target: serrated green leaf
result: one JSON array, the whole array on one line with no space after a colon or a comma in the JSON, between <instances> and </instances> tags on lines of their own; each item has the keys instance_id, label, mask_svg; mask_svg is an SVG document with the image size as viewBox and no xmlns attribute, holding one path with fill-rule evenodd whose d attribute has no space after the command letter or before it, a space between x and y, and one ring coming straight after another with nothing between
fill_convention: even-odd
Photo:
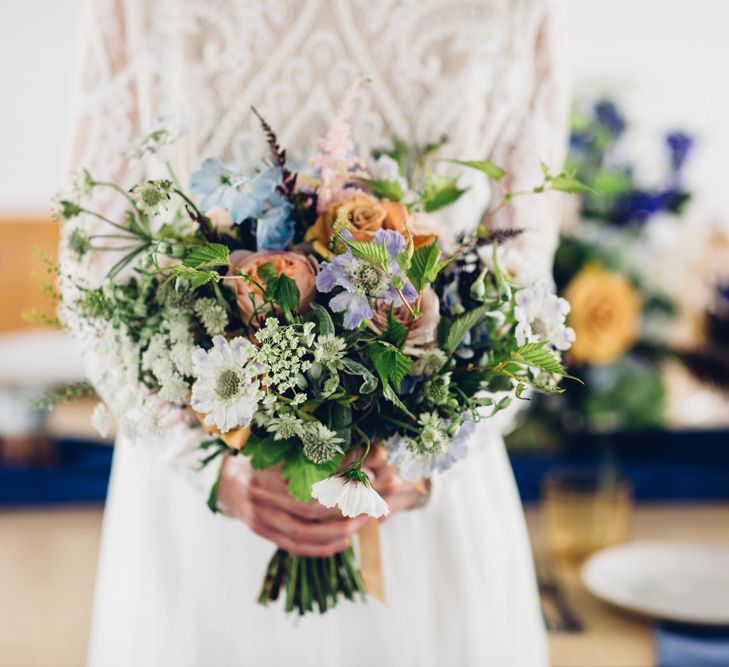
<instances>
[{"instance_id":1,"label":"serrated green leaf","mask_svg":"<svg viewBox=\"0 0 729 667\"><path fill-rule=\"evenodd\" d=\"M294 452L297 446L296 442L292 440L275 440L272 435L264 438L261 438L252 433L244 448L243 453L249 457L252 468L257 469L264 469L276 465L293 452Z\"/></svg>"},{"instance_id":2,"label":"serrated green leaf","mask_svg":"<svg viewBox=\"0 0 729 667\"><path fill-rule=\"evenodd\" d=\"M335 330L333 321L328 311L319 304L314 303L310 305L317 318L319 324L319 328L318 332L320 336L334 335Z\"/></svg>"},{"instance_id":3,"label":"serrated green leaf","mask_svg":"<svg viewBox=\"0 0 729 667\"><path fill-rule=\"evenodd\" d=\"M409 410L402 401L397 395L392 387L388 384L383 384L383 397L394 405L404 413L410 417L416 419L415 415Z\"/></svg>"},{"instance_id":4,"label":"serrated green leaf","mask_svg":"<svg viewBox=\"0 0 729 667\"><path fill-rule=\"evenodd\" d=\"M206 271L200 270L181 264L170 266L169 270L172 276L187 279L190 283L190 288L194 290L213 281L218 281L220 276L216 271Z\"/></svg>"},{"instance_id":5,"label":"serrated green leaf","mask_svg":"<svg viewBox=\"0 0 729 667\"><path fill-rule=\"evenodd\" d=\"M300 292L295 281L284 274L281 274L278 279L273 298L276 303L285 311L297 311L300 303Z\"/></svg>"},{"instance_id":6,"label":"serrated green leaf","mask_svg":"<svg viewBox=\"0 0 729 667\"><path fill-rule=\"evenodd\" d=\"M375 196L396 202L400 202L404 198L404 193L400 183L395 181L383 180L362 179L357 179L369 188Z\"/></svg>"},{"instance_id":7,"label":"serrated green leaf","mask_svg":"<svg viewBox=\"0 0 729 667\"><path fill-rule=\"evenodd\" d=\"M425 286L434 282L438 273L438 266L441 253L436 241L430 243L417 249L413 254L411 264L407 274L415 289L420 293Z\"/></svg>"},{"instance_id":8,"label":"serrated green leaf","mask_svg":"<svg viewBox=\"0 0 729 667\"><path fill-rule=\"evenodd\" d=\"M424 194L421 201L426 212L432 212L448 206L458 200L467 190L458 187L455 179L446 178L448 179L442 179L440 183Z\"/></svg>"},{"instance_id":9,"label":"serrated green leaf","mask_svg":"<svg viewBox=\"0 0 729 667\"><path fill-rule=\"evenodd\" d=\"M369 355L384 387L386 384L391 383L395 388L399 390L402 380L408 373L412 365L412 360L403 354L393 346L382 342L374 342L367 349Z\"/></svg>"},{"instance_id":10,"label":"serrated green leaf","mask_svg":"<svg viewBox=\"0 0 729 667\"><path fill-rule=\"evenodd\" d=\"M391 306L388 312L387 326L381 337L382 341L390 343L398 348L401 348L407 336L407 328L400 322L396 320L394 316L393 307Z\"/></svg>"},{"instance_id":11,"label":"serrated green leaf","mask_svg":"<svg viewBox=\"0 0 729 667\"><path fill-rule=\"evenodd\" d=\"M581 193L589 191L589 187L572 177L567 175L561 175L554 177L551 181L551 189L573 194L576 193Z\"/></svg>"},{"instance_id":12,"label":"serrated green leaf","mask_svg":"<svg viewBox=\"0 0 729 667\"><path fill-rule=\"evenodd\" d=\"M445 320L445 325L441 329L441 341L444 348L448 353L453 353L469 331L483 321L489 311L488 306L480 306L456 318L449 321Z\"/></svg>"},{"instance_id":13,"label":"serrated green leaf","mask_svg":"<svg viewBox=\"0 0 729 667\"><path fill-rule=\"evenodd\" d=\"M480 171L488 176L493 180L498 181L506 175L506 171L489 160L472 161L450 160L450 162L471 168Z\"/></svg>"},{"instance_id":14,"label":"serrated green leaf","mask_svg":"<svg viewBox=\"0 0 729 667\"><path fill-rule=\"evenodd\" d=\"M565 376L566 372L564 368L551 351L545 348L546 342L540 342L536 343L528 343L522 346L512 353L512 359L547 372Z\"/></svg>"},{"instance_id":15,"label":"serrated green leaf","mask_svg":"<svg viewBox=\"0 0 729 667\"><path fill-rule=\"evenodd\" d=\"M311 500L311 488L313 484L330 476L340 465L342 457L338 456L325 464L316 464L308 460L303 454L303 450L299 449L293 457L287 459L281 469L281 477L288 481L288 490L296 499L305 502Z\"/></svg>"},{"instance_id":16,"label":"serrated green leaf","mask_svg":"<svg viewBox=\"0 0 729 667\"><path fill-rule=\"evenodd\" d=\"M275 291L278 281L278 273L274 264L270 262L266 262L258 267L257 272L258 275L264 283L267 289L273 294Z\"/></svg>"},{"instance_id":17,"label":"serrated green leaf","mask_svg":"<svg viewBox=\"0 0 729 667\"><path fill-rule=\"evenodd\" d=\"M389 264L389 254L384 243L367 242L351 240L341 237L341 239L350 250L355 257L371 264L381 269L386 270Z\"/></svg>"},{"instance_id":18,"label":"serrated green leaf","mask_svg":"<svg viewBox=\"0 0 729 667\"><path fill-rule=\"evenodd\" d=\"M377 386L377 379L371 371L361 364L345 357L342 361L342 370L349 375L359 376L363 378L363 382L359 389L360 393L364 394L371 393Z\"/></svg>"},{"instance_id":19,"label":"serrated green leaf","mask_svg":"<svg viewBox=\"0 0 729 667\"><path fill-rule=\"evenodd\" d=\"M211 243L203 246L196 247L191 250L183 260L183 265L193 268L202 268L220 266L227 266L230 262L230 255L228 247L222 244L215 243Z\"/></svg>"}]
</instances>

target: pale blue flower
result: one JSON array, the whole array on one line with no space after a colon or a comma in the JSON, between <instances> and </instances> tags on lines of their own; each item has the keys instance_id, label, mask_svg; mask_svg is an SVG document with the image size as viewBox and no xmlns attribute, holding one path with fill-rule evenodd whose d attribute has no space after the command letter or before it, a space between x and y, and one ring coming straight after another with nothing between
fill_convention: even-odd
<instances>
[{"instance_id":1,"label":"pale blue flower","mask_svg":"<svg viewBox=\"0 0 729 667\"><path fill-rule=\"evenodd\" d=\"M390 260L388 270L384 271L364 261L354 257L350 251L337 256L330 262L322 262L322 269L316 279L317 288L320 292L327 293L340 286L344 290L332 298L328 304L333 312L344 312L343 325L349 329L356 329L363 322L372 318L373 312L370 302L370 298L380 299L396 307L402 306L402 300L392 284L392 277L397 276L402 277L402 271L395 258L404 248L405 242L401 234L390 230L379 230L373 238L373 243L385 243ZM406 280L402 292L408 302L415 301L417 293L410 282ZM344 231L343 236L352 238L350 232Z\"/></svg>"},{"instance_id":2,"label":"pale blue flower","mask_svg":"<svg viewBox=\"0 0 729 667\"><path fill-rule=\"evenodd\" d=\"M280 196L276 196L268 201L267 210L258 217L256 229L257 247L258 251L267 250L285 250L293 243L294 226L291 214L293 208L290 203Z\"/></svg>"},{"instance_id":3,"label":"pale blue flower","mask_svg":"<svg viewBox=\"0 0 729 667\"><path fill-rule=\"evenodd\" d=\"M236 225L250 218L256 218L262 214L266 200L274 195L281 178L280 169L275 167L267 169L250 178L242 175L236 167L223 162L215 158L209 158L203 162L200 169L192 174L190 181L190 187L193 193L204 195L199 207L204 211L215 205L224 207Z\"/></svg>"}]
</instances>

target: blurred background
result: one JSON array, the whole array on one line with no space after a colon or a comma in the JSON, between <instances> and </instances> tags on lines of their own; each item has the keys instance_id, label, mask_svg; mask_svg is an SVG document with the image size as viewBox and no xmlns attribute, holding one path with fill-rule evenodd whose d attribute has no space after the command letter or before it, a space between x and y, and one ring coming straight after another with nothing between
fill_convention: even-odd
<instances>
[{"instance_id":1,"label":"blurred background","mask_svg":"<svg viewBox=\"0 0 729 667\"><path fill-rule=\"evenodd\" d=\"M569 359L572 372L586 382L561 396L534 397L508 441L532 536L554 666L729 665L729 615L721 600L706 600L699 589L678 591L695 603L696 611L680 597L650 598L640 564L645 541L674 547L693 549L678 560L682 568L718 567L729 602L729 311L729 203L726 180L729 145L729 87L727 83L729 4L712 0L570 0L571 66L574 88L570 164L592 191L574 198L564 213L562 238L555 262L556 286L572 303L571 323L579 337ZM49 200L62 184L72 100L80 0L0 0L0 74L5 97L0 109L0 429L0 667L83 665L103 504L111 458L110 441L101 441L88 424L93 401L72 388L84 376L72 344L52 326L56 225L49 217ZM71 383L70 399L47 411L53 390ZM603 558L625 543L618 565ZM691 662L694 656L718 655L718 662ZM667 572L650 584L658 589L672 577ZM717 558L702 561L708 548Z\"/></svg>"}]
</instances>

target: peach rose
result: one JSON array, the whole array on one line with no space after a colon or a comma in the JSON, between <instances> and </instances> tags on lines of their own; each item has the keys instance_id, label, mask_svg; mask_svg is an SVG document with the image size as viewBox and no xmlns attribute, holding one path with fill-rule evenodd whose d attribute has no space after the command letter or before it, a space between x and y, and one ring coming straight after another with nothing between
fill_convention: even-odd
<instances>
[{"instance_id":1,"label":"peach rose","mask_svg":"<svg viewBox=\"0 0 729 667\"><path fill-rule=\"evenodd\" d=\"M607 271L600 266L588 265L575 276L565 290L565 297L572 307L567 322L575 330L576 338L568 355L577 363L587 362L597 365L603 365L611 363L623 355L638 339L642 306L640 296L624 276Z\"/></svg>"},{"instance_id":2,"label":"peach rose","mask_svg":"<svg viewBox=\"0 0 729 667\"><path fill-rule=\"evenodd\" d=\"M358 194L342 201L330 204L325 212L318 217L315 224L307 231L306 240L318 242L325 248L329 247L335 224L338 219L344 219L355 240L360 241L371 241L377 231L381 229L387 229L404 233L408 215L406 207L402 204L385 200L379 200L364 194Z\"/></svg>"},{"instance_id":3,"label":"peach rose","mask_svg":"<svg viewBox=\"0 0 729 667\"><path fill-rule=\"evenodd\" d=\"M267 263L273 264L278 274L283 274L295 281L300 293L300 312L306 311L314 299L316 291L315 278L317 270L313 261L301 254L288 251L273 251L257 252L237 251L231 254L231 262L237 270L262 284L263 281L258 273L259 267ZM233 285L236 292L238 305L245 322L251 325L251 318L255 309L262 304L261 291L256 285L242 280L233 281Z\"/></svg>"},{"instance_id":4,"label":"peach rose","mask_svg":"<svg viewBox=\"0 0 729 667\"><path fill-rule=\"evenodd\" d=\"M404 305L393 310L394 318L409 328L403 348L405 354L416 357L421 355L434 345L437 339L437 330L440 319L438 296L432 288L427 287L423 290L420 307L423 316L414 321L409 311ZM375 333L380 334L386 329L390 304L380 300L376 300L373 309L374 313L369 326Z\"/></svg>"}]
</instances>

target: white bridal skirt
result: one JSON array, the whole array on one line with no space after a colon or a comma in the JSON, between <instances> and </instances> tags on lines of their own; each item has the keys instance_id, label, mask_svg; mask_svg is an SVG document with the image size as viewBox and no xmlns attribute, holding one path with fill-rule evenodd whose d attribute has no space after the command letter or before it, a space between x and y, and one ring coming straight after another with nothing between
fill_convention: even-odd
<instances>
[{"instance_id":1,"label":"white bridal skirt","mask_svg":"<svg viewBox=\"0 0 729 667\"><path fill-rule=\"evenodd\" d=\"M275 545L251 533L241 522L209 512L201 495L182 476L157 459L144 446L117 443L104 523L89 660L91 667L225 667L229 666L404 667L543 667L548 661L527 534L517 492L502 439L479 425L466 460L434 480L432 497L425 509L401 513L383 524L381 542L387 604L342 601L323 617L313 613L303 618L285 614L280 606L260 607L255 600L269 559Z\"/></svg>"}]
</instances>

